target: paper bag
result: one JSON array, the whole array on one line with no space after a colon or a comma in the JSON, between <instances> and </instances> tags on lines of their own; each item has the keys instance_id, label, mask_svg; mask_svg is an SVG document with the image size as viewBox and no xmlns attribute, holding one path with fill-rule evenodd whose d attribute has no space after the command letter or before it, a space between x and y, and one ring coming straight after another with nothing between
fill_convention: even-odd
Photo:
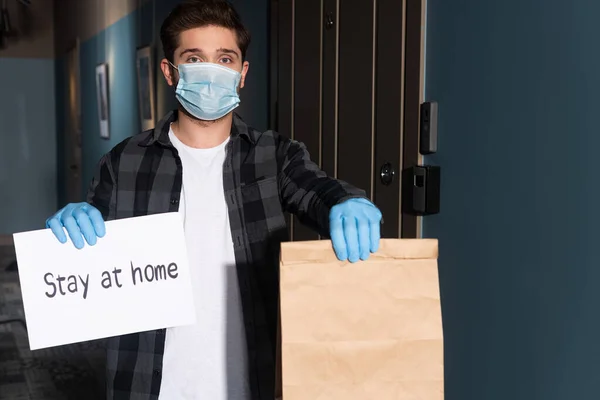
<instances>
[{"instance_id":1,"label":"paper bag","mask_svg":"<svg viewBox=\"0 0 600 400\"><path fill-rule=\"evenodd\" d=\"M443 373L443 338L437 260L438 251L437 240L393 239L381 241L381 250L367 261L353 264L336 260L330 241L283 243L281 252L280 287L280 363L278 392L283 391L283 400L442 400L444 396Z\"/></svg>"}]
</instances>

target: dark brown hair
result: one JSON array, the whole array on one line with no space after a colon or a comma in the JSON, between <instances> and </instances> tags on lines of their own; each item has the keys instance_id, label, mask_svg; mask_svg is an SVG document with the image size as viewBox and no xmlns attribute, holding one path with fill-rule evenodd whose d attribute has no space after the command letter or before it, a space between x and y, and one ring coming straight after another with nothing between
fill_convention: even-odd
<instances>
[{"instance_id":1,"label":"dark brown hair","mask_svg":"<svg viewBox=\"0 0 600 400\"><path fill-rule=\"evenodd\" d=\"M185 0L176 6L164 21L161 27L160 36L163 47L165 58L171 62L174 62L174 53L179 45L179 37L182 32L191 29L208 26L216 26L231 29L236 33L238 46L241 50L242 60L245 59L247 50L251 39L249 31L243 26L240 16L230 3L226 0Z\"/></svg>"}]
</instances>

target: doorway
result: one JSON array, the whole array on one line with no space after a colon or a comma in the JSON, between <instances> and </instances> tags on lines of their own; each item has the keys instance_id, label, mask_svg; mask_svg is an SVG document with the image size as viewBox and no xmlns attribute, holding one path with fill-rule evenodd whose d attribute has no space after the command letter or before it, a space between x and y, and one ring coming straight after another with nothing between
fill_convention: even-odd
<instances>
[{"instance_id":1,"label":"doorway","mask_svg":"<svg viewBox=\"0 0 600 400\"><path fill-rule=\"evenodd\" d=\"M79 40L70 48L66 56L66 81L65 94L67 92L65 108L65 123L64 140L65 168L64 172L65 190L65 199L67 203L78 202L82 201L83 192L82 188L81 165L81 123L80 100L80 68L79 64L80 56L80 51Z\"/></svg>"},{"instance_id":2,"label":"doorway","mask_svg":"<svg viewBox=\"0 0 600 400\"><path fill-rule=\"evenodd\" d=\"M402 170L418 164L419 110L422 97L423 0L271 0L271 77L271 125L281 133L305 144L314 160L329 174L363 189L383 212L382 237L418 237L418 217L401 213ZM318 238L311 230L291 218L289 226L292 240L313 240Z\"/></svg>"}]
</instances>

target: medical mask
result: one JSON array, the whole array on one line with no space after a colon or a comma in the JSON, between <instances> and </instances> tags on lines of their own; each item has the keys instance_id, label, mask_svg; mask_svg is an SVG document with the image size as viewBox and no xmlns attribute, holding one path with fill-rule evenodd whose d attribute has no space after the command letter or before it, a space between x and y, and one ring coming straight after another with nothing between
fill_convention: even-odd
<instances>
[{"instance_id":1,"label":"medical mask","mask_svg":"<svg viewBox=\"0 0 600 400\"><path fill-rule=\"evenodd\" d=\"M182 106L193 116L202 120L216 120L226 115L239 106L240 101L237 90L241 79L241 74L234 70L217 64L205 62L181 64L177 68L179 72L179 81L176 90L176 97Z\"/></svg>"}]
</instances>

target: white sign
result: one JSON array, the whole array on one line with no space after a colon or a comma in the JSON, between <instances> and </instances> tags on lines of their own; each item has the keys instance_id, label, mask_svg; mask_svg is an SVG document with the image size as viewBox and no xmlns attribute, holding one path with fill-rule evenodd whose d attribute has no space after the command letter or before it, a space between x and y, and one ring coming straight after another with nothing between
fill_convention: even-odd
<instances>
[{"instance_id":1,"label":"white sign","mask_svg":"<svg viewBox=\"0 0 600 400\"><path fill-rule=\"evenodd\" d=\"M70 241L62 245L49 229L15 234L14 239L30 345L32 350L143 331L186 325L195 323L195 310L182 221L177 212L111 221L106 223L106 235L93 246L86 245L82 250L76 249Z\"/></svg>"}]
</instances>

